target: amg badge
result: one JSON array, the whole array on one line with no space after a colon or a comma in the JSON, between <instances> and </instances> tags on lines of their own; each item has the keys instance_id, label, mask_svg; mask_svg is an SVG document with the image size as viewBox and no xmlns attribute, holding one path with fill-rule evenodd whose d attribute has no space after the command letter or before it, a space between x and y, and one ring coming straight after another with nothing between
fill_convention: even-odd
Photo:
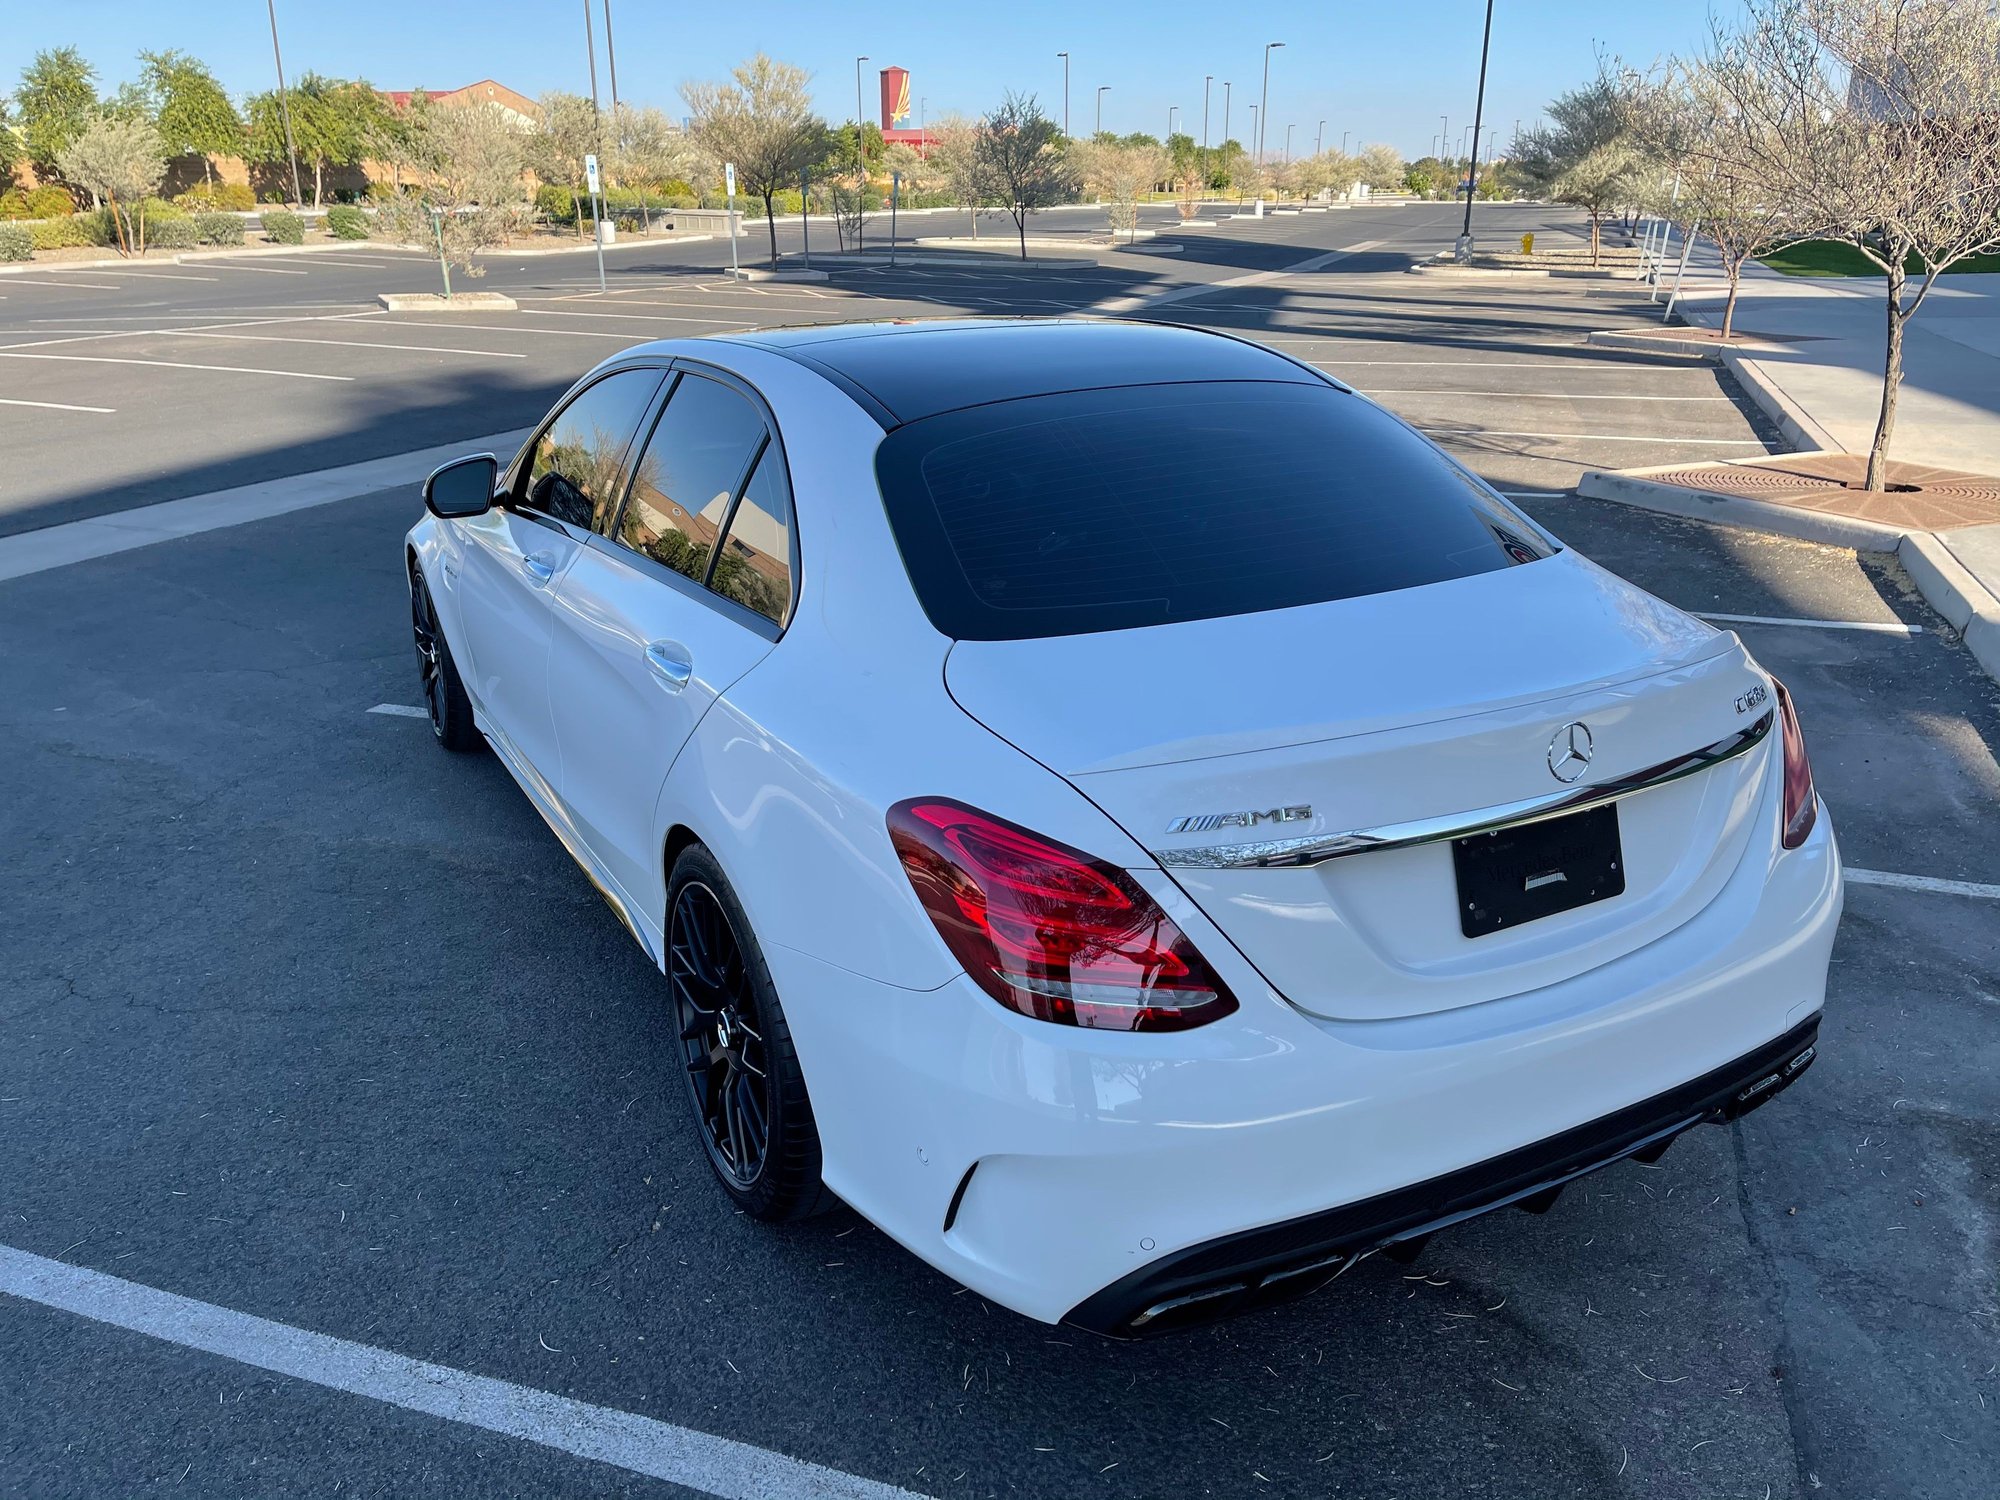
<instances>
[{"instance_id":1,"label":"amg badge","mask_svg":"<svg viewBox=\"0 0 2000 1500\"><path fill-rule=\"evenodd\" d=\"M1265 823L1286 823L1312 820L1313 812L1309 804L1268 809L1183 817L1170 822L1166 831L1171 834L1205 832L1228 828L1246 828Z\"/></svg>"}]
</instances>

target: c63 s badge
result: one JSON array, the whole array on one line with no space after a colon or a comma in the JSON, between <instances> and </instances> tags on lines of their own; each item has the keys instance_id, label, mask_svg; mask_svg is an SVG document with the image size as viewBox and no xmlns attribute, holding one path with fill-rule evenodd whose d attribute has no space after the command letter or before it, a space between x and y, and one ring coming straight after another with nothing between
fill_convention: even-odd
<instances>
[{"instance_id":1,"label":"c63 s badge","mask_svg":"<svg viewBox=\"0 0 2000 1500\"><path fill-rule=\"evenodd\" d=\"M1295 805L1262 810L1252 810L1182 817L1170 822L1166 831L1171 834L1208 832L1228 828L1247 828L1266 823L1288 823L1312 820L1313 812L1309 805Z\"/></svg>"},{"instance_id":2,"label":"c63 s badge","mask_svg":"<svg viewBox=\"0 0 2000 1500\"><path fill-rule=\"evenodd\" d=\"M1735 700L1736 711L1740 714L1746 713L1764 704L1768 697L1767 689L1761 684L1757 684Z\"/></svg>"}]
</instances>

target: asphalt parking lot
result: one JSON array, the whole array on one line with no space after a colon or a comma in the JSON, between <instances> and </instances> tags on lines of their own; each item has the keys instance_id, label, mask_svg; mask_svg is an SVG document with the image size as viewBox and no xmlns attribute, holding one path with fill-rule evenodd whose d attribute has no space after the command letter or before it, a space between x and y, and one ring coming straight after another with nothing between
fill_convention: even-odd
<instances>
[{"instance_id":1,"label":"asphalt parking lot","mask_svg":"<svg viewBox=\"0 0 2000 1500\"><path fill-rule=\"evenodd\" d=\"M8 865L0 935L0 1288L18 1251L193 1300L145 1334L107 1312L0 1292L0 1495L613 1495L731 1492L709 1470L577 1457L577 1413L629 1413L914 1494L942 1496L1986 1496L2000 1467L2000 1319L1993 1230L2000 1207L2000 902L1949 888L2000 885L2000 692L1884 560L1640 513L1570 493L1581 470L1761 451L1773 437L1710 366L1583 345L1582 332L1639 318L1630 288L1461 284L1403 274L1411 257L1450 243L1457 211L1415 206L1225 224L1177 256L1090 257L1069 268L845 268L824 286L735 287L715 275L717 245L620 252L606 300L586 256L495 266L520 313L422 319L367 311L366 297L426 269L294 257L182 287L103 276L116 290L0 284L0 399L106 409L0 408L25 480L0 497L0 535L526 424L579 372L626 342L752 324L950 312L1124 311L1229 329L1321 364L1422 426L1583 552L1675 603L1734 627L1795 692L1827 806L1857 880L1834 961L1820 1062L1773 1107L1587 1181L1542 1217L1500 1213L1441 1236L1409 1267L1376 1257L1312 1300L1150 1345L1116 1345L1022 1320L962 1291L846 1211L777 1232L731 1214L683 1116L660 980L494 759L440 755L421 720L369 710L416 702L398 543L418 504L406 487L0 581L0 832ZM534 1441L211 1352L216 1308L575 1401ZM1497 234L1574 232L1558 210L1496 210ZM840 1493L799 1468L746 1493ZM1282 279L1249 280L1338 250L1344 257Z\"/></svg>"}]
</instances>

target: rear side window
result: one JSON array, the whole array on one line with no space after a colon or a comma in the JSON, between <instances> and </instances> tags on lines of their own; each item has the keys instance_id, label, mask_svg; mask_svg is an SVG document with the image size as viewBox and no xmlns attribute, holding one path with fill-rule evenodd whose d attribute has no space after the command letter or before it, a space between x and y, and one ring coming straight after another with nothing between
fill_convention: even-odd
<instances>
[{"instance_id":1,"label":"rear side window","mask_svg":"<svg viewBox=\"0 0 2000 1500\"><path fill-rule=\"evenodd\" d=\"M1246 382L1130 387L1038 397L964 409L910 424L888 435L878 451L878 477L893 530L920 603L940 632L958 639L999 640L1087 633L1270 610L1414 587L1534 561L1552 550L1541 534L1412 431L1365 401L1332 387Z\"/></svg>"},{"instance_id":2,"label":"rear side window","mask_svg":"<svg viewBox=\"0 0 2000 1500\"><path fill-rule=\"evenodd\" d=\"M723 384L695 375L682 375L641 457L618 529L617 541L698 582L705 579L716 539L726 521L730 502L765 436L763 421L748 399Z\"/></svg>"},{"instance_id":3,"label":"rear side window","mask_svg":"<svg viewBox=\"0 0 2000 1500\"><path fill-rule=\"evenodd\" d=\"M782 625L786 624L791 588L790 572L792 513L782 458L776 446L766 445L730 519L722 550L715 560L708 585L718 593Z\"/></svg>"},{"instance_id":4,"label":"rear side window","mask_svg":"<svg viewBox=\"0 0 2000 1500\"><path fill-rule=\"evenodd\" d=\"M589 386L572 400L538 437L523 483L522 503L579 528L605 530L622 493L626 456L633 437L663 377L659 369L618 371Z\"/></svg>"}]
</instances>

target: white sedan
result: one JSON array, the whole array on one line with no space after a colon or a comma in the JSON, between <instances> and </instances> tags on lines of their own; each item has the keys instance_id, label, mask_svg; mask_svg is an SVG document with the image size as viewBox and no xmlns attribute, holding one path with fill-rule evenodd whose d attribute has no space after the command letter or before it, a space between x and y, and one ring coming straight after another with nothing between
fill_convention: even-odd
<instances>
[{"instance_id":1,"label":"white sedan","mask_svg":"<svg viewBox=\"0 0 2000 1500\"><path fill-rule=\"evenodd\" d=\"M1318 371L1238 339L1149 323L1004 321L824 326L642 345L591 371L505 469L486 454L438 470L406 547L417 647L435 737L454 751L489 745L664 974L683 1055L658 1061L661 1086L685 1092L716 1177L742 1210L781 1221L840 1198L949 1276L1028 1316L1129 1338L1308 1292L1377 1250L1407 1259L1434 1230L1505 1203L1543 1209L1569 1180L1765 1102L1811 1062L1842 893L1840 865L1788 696L1741 644L1579 557L1404 423Z\"/></svg>"}]
</instances>

